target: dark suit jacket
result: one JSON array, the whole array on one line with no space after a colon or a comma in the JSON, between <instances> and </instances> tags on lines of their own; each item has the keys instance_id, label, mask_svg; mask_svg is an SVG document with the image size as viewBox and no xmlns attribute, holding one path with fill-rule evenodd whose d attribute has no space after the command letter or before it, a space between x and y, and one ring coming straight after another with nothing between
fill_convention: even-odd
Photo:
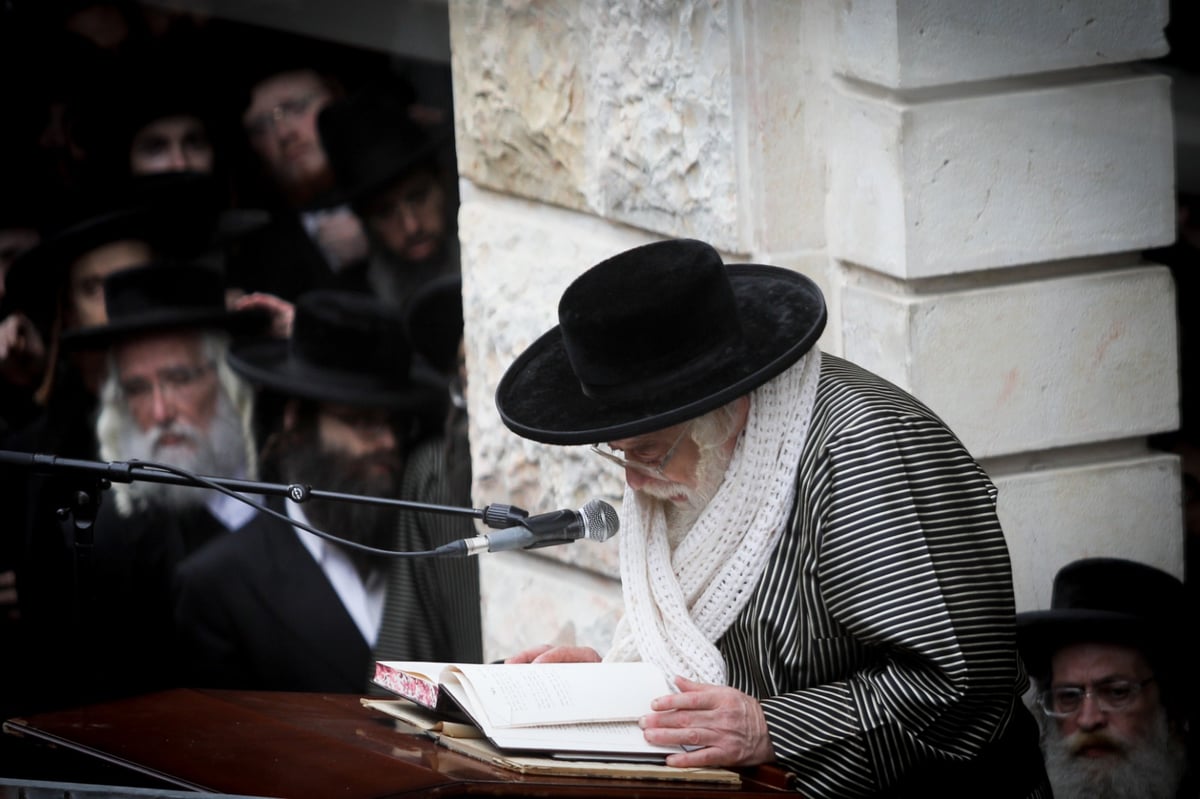
<instances>
[{"instance_id":1,"label":"dark suit jacket","mask_svg":"<svg viewBox=\"0 0 1200 799\"><path fill-rule=\"evenodd\" d=\"M229 285L250 292L258 291L273 294L291 302L307 291L315 289L339 289L367 292L371 291L366 279L366 261L349 265L335 274L319 248L304 229L298 214L293 211L281 210L273 213L270 224L230 246L227 262L227 281Z\"/></svg>"},{"instance_id":2,"label":"dark suit jacket","mask_svg":"<svg viewBox=\"0 0 1200 799\"><path fill-rule=\"evenodd\" d=\"M189 681L193 686L246 689L365 693L375 657L323 572L288 522L261 514L251 524L188 560L176 572L174 603L177 639ZM406 649L380 655L379 659L478 661L482 653L477 563L472 559L394 560L389 563L388 592L399 592L406 609L402 634ZM398 510L398 550L423 552L449 540L474 535L471 523L455 517ZM402 498L433 504L448 504L440 438L418 447L406 464Z\"/></svg>"},{"instance_id":3,"label":"dark suit jacket","mask_svg":"<svg viewBox=\"0 0 1200 799\"><path fill-rule=\"evenodd\" d=\"M188 561L178 571L175 589L175 616L180 652L189 682L208 687L339 692L362 692L371 650L318 564L288 523L261 513L251 524ZM271 502L272 508L282 511L282 502Z\"/></svg>"}]
</instances>

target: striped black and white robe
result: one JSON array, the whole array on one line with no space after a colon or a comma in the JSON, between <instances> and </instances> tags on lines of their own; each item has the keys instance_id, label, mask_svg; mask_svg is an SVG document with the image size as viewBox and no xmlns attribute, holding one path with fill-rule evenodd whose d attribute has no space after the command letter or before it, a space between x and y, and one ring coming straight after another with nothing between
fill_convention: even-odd
<instances>
[{"instance_id":1,"label":"striped black and white robe","mask_svg":"<svg viewBox=\"0 0 1200 799\"><path fill-rule=\"evenodd\" d=\"M718 643L729 668L730 685L762 700L778 764L793 772L797 790L811 798L887 795L1048 797L1035 725L1019 698L1029 683L1016 650L1011 569L1006 545L995 510L996 489L949 429L924 405L886 381L844 360L824 355L813 415L800 466L790 523L748 604Z\"/></svg>"}]
</instances>

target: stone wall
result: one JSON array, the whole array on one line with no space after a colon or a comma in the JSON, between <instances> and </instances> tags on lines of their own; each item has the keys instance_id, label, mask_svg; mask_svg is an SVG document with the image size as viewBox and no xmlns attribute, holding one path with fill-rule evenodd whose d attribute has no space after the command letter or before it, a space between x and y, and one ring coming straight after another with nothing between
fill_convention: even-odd
<instances>
[{"instance_id":1,"label":"stone wall","mask_svg":"<svg viewBox=\"0 0 1200 799\"><path fill-rule=\"evenodd\" d=\"M1178 461L1146 448L1145 437L1179 425L1173 287L1167 270L1142 263L1139 251L1173 239L1172 136L1168 80L1138 63L1164 54L1165 1L993 2L989 0L665 0L621 4L608 0L449 0L461 205L460 215L476 504L511 501L536 513L601 498L620 505L620 473L585 449L538 446L506 432L492 398L502 371L527 344L554 324L558 295L579 272L619 250L662 237L705 238L733 259L801 269L826 291L831 319L820 345L878 372L925 400L948 421L997 482L1021 609L1047 605L1051 576L1063 562L1085 554L1123 554L1182 573L1182 524ZM603 650L621 607L616 573L618 538L610 542L483 557L488 658L541 642L590 644Z\"/></svg>"}]
</instances>

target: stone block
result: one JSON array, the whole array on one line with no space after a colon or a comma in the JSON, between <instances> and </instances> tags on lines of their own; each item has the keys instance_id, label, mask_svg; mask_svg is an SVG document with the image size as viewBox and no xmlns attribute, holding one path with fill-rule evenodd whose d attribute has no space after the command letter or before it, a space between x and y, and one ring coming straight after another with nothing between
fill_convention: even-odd
<instances>
[{"instance_id":1,"label":"stone block","mask_svg":"<svg viewBox=\"0 0 1200 799\"><path fill-rule=\"evenodd\" d=\"M485 661L504 658L530 647L542 644L591 646L602 654L606 652L623 607L619 582L593 575L585 571L560 565L534 554L518 552L485 555L480 562Z\"/></svg>"},{"instance_id":2,"label":"stone block","mask_svg":"<svg viewBox=\"0 0 1200 799\"><path fill-rule=\"evenodd\" d=\"M1149 248L1171 242L1175 234L1172 132L1168 78L1158 74L1123 74L1072 83L1030 83L1021 88L910 103L844 88L832 125L831 184L827 216L831 255L896 277L909 279Z\"/></svg>"},{"instance_id":3,"label":"stone block","mask_svg":"<svg viewBox=\"0 0 1200 799\"><path fill-rule=\"evenodd\" d=\"M1012 562L1018 611L1049 608L1054 574L1065 564L1079 558L1098 556L1127 558L1147 563L1182 578L1184 571L1184 540L1180 470L1177 456L1162 453L1146 453L1071 465L1045 464L1017 473L992 476L999 490L998 511L1006 534Z\"/></svg>"},{"instance_id":4,"label":"stone block","mask_svg":"<svg viewBox=\"0 0 1200 799\"><path fill-rule=\"evenodd\" d=\"M554 0L537 4L484 0L453 0L449 4L459 173L480 186L593 214L667 235L703 237L729 250L738 248L737 166L732 115L730 50L726 4L691 1L665 4L610 3L605 0Z\"/></svg>"},{"instance_id":5,"label":"stone block","mask_svg":"<svg viewBox=\"0 0 1200 799\"><path fill-rule=\"evenodd\" d=\"M1177 339L1173 285L1168 268L1150 265L948 293L904 295L858 285L846 288L841 303L846 357L917 395L946 421L977 458L1143 436L1175 429L1179 424Z\"/></svg>"},{"instance_id":6,"label":"stone block","mask_svg":"<svg viewBox=\"0 0 1200 799\"><path fill-rule=\"evenodd\" d=\"M1049 4L1041 0L898 0L875 2L837 1L836 69L843 75L898 90L992 79L1158 58L1168 52L1163 30L1168 20L1168 0L1076 0Z\"/></svg>"},{"instance_id":7,"label":"stone block","mask_svg":"<svg viewBox=\"0 0 1200 799\"><path fill-rule=\"evenodd\" d=\"M463 181L459 225L462 257L464 320L468 378L467 394L473 467L473 499L478 506L494 502L513 504L535 513L564 508L579 508L593 498L619 505L622 489L621 474L583 447L547 446L520 438L503 426L494 401L496 388L505 370L528 345L557 324L557 303L564 289L578 274L615 253L654 240L646 233L614 225L593 217L480 190ZM547 550L549 557L576 561L599 573L616 573L616 547L581 544Z\"/></svg>"}]
</instances>

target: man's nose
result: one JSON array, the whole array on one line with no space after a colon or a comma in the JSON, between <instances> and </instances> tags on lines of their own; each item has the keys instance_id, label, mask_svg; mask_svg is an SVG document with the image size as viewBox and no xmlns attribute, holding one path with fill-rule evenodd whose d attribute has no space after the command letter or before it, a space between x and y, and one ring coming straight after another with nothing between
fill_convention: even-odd
<instances>
[{"instance_id":1,"label":"man's nose","mask_svg":"<svg viewBox=\"0 0 1200 799\"><path fill-rule=\"evenodd\" d=\"M1077 727L1084 730L1095 730L1107 725L1107 712L1100 708L1097 698L1089 693L1083 697L1081 705L1075 719Z\"/></svg>"},{"instance_id":2,"label":"man's nose","mask_svg":"<svg viewBox=\"0 0 1200 799\"><path fill-rule=\"evenodd\" d=\"M374 451L392 451L396 449L397 445L396 433L390 425L382 425L379 430L375 433L374 440Z\"/></svg>"},{"instance_id":3,"label":"man's nose","mask_svg":"<svg viewBox=\"0 0 1200 799\"><path fill-rule=\"evenodd\" d=\"M175 145L170 149L168 163L172 170L177 171L183 171L191 169L193 165L190 160L188 153L182 145Z\"/></svg>"},{"instance_id":4,"label":"man's nose","mask_svg":"<svg viewBox=\"0 0 1200 799\"><path fill-rule=\"evenodd\" d=\"M651 480L651 478L639 470L629 467L625 467L625 477L627 485L634 490L639 490Z\"/></svg>"},{"instance_id":5,"label":"man's nose","mask_svg":"<svg viewBox=\"0 0 1200 799\"><path fill-rule=\"evenodd\" d=\"M173 420L176 414L176 404L172 393L164 390L161 384L155 383L152 389L152 411L154 421L159 424Z\"/></svg>"}]
</instances>

